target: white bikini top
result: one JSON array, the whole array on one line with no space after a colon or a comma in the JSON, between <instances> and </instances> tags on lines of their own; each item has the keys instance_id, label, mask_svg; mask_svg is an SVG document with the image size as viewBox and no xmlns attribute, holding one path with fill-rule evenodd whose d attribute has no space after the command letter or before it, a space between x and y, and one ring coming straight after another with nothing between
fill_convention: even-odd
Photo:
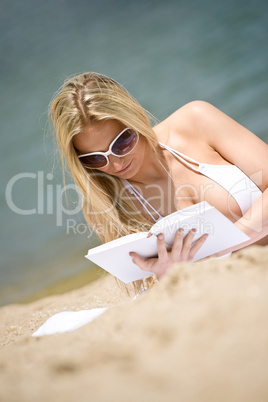
<instances>
[{"instance_id":1,"label":"white bikini top","mask_svg":"<svg viewBox=\"0 0 268 402\"><path fill-rule=\"evenodd\" d=\"M229 192L230 195L235 199L239 206L243 215L260 196L262 192L248 176L235 165L215 165L203 163L200 163L176 150L173 149L159 142L159 145L168 151L189 168L206 176L220 185ZM134 195L152 219L156 222L162 218L162 217L155 209L138 191L138 190L125 179L121 180L129 192ZM159 217L157 219L153 216L148 207Z\"/></svg>"}]
</instances>

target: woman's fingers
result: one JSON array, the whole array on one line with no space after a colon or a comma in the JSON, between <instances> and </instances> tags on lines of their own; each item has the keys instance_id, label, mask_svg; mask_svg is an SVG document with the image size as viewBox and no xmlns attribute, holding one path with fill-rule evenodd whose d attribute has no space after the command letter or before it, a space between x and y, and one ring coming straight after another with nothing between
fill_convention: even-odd
<instances>
[{"instance_id":1,"label":"woman's fingers","mask_svg":"<svg viewBox=\"0 0 268 402\"><path fill-rule=\"evenodd\" d=\"M145 260L142 258L137 254L133 252L130 252L129 254L132 259L133 263L139 267L141 269L145 271L150 271L150 268L152 264L150 263L150 259Z\"/></svg>"},{"instance_id":2,"label":"woman's fingers","mask_svg":"<svg viewBox=\"0 0 268 402\"><path fill-rule=\"evenodd\" d=\"M192 246L192 244L194 237L196 233L196 229L191 229L184 239L183 244L182 250L181 253L181 261L187 261L189 258L189 253Z\"/></svg>"},{"instance_id":3,"label":"woman's fingers","mask_svg":"<svg viewBox=\"0 0 268 402\"><path fill-rule=\"evenodd\" d=\"M207 233L202 236L193 244L194 237L196 233L196 229L190 230L188 234L183 238L184 229L179 229L176 234L174 241L173 246L171 251L167 251L163 233L157 236L157 246L158 258L154 258L144 259L134 252L129 253L134 263L142 270L156 273L159 277L163 275L167 270L172 263L177 262L192 261L194 257L197 252L202 246L208 237Z\"/></svg>"},{"instance_id":4,"label":"woman's fingers","mask_svg":"<svg viewBox=\"0 0 268 402\"><path fill-rule=\"evenodd\" d=\"M137 253L131 252L128 254L130 255L132 259L134 264L136 264L141 270L146 271L153 272L160 277L161 276L165 273L169 266L169 254L166 248L166 245L164 240L164 236L165 235L161 234L157 237L157 248L158 258L153 258L145 259L141 258Z\"/></svg>"},{"instance_id":5,"label":"woman's fingers","mask_svg":"<svg viewBox=\"0 0 268 402\"><path fill-rule=\"evenodd\" d=\"M173 262L186 261L191 261L197 252L201 247L204 243L208 236L206 234L202 236L193 244L194 237L196 233L196 229L190 230L183 240L183 229L179 229L176 234L174 242L171 253L172 260Z\"/></svg>"},{"instance_id":6,"label":"woman's fingers","mask_svg":"<svg viewBox=\"0 0 268 402\"><path fill-rule=\"evenodd\" d=\"M205 242L208 237L208 234L205 234L201 236L191 248L189 254L190 259L194 259L193 258L197 252Z\"/></svg>"},{"instance_id":7,"label":"woman's fingers","mask_svg":"<svg viewBox=\"0 0 268 402\"><path fill-rule=\"evenodd\" d=\"M184 231L183 229L179 229L176 234L172 248L171 255L172 253L172 260L177 261L178 261L180 257L183 244L183 237Z\"/></svg>"},{"instance_id":8,"label":"woman's fingers","mask_svg":"<svg viewBox=\"0 0 268 402\"><path fill-rule=\"evenodd\" d=\"M163 234L159 234L157 237L157 243L158 257L161 259L166 259L168 255L167 249L166 246L164 239L164 235Z\"/></svg>"}]
</instances>

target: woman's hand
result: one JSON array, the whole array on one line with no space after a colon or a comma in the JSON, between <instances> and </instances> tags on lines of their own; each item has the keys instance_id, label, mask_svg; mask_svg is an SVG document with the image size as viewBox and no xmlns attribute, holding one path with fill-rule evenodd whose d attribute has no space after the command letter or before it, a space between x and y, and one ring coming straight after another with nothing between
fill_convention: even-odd
<instances>
[{"instance_id":1,"label":"woman's hand","mask_svg":"<svg viewBox=\"0 0 268 402\"><path fill-rule=\"evenodd\" d=\"M183 238L184 229L179 229L176 234L174 242L171 250L168 252L165 243L163 234L158 234L157 240L158 258L153 258L143 259L133 252L129 253L132 258L134 263L141 269L145 271L149 271L154 273L159 278L164 275L172 264L180 262L189 262L193 261L194 256L204 243L208 236L207 234L202 235L193 245L193 238L197 230L193 229Z\"/></svg>"}]
</instances>

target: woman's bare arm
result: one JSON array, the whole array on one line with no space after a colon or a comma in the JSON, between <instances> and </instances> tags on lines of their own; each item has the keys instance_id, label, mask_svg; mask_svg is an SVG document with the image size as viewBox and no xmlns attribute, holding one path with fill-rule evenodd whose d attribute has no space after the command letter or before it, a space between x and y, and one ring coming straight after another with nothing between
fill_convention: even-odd
<instances>
[{"instance_id":1,"label":"woman's bare arm","mask_svg":"<svg viewBox=\"0 0 268 402\"><path fill-rule=\"evenodd\" d=\"M195 134L204 139L210 147L217 151L220 155L230 162L238 167L263 191L262 195L243 216L235 224L246 234L252 239L244 244L243 247L254 243L268 234L268 145L244 127L210 104L202 101L195 101L184 106L184 113L191 121L191 127Z\"/></svg>"}]
</instances>

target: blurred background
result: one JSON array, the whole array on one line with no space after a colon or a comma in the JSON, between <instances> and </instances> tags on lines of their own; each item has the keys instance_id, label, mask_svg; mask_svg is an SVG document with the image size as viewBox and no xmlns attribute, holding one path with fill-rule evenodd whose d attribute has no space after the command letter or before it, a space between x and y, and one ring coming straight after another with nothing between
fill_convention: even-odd
<instances>
[{"instance_id":1,"label":"blurred background","mask_svg":"<svg viewBox=\"0 0 268 402\"><path fill-rule=\"evenodd\" d=\"M1 145L0 149L1 203L0 207L1 227L0 304L25 301L48 294L63 291L70 287L79 286L102 275L84 256L89 248L99 244L98 238L91 232L85 230L84 219L78 207L79 199L71 184L66 194L70 200L67 206L64 196L61 170L53 142L53 135L49 130L47 115L48 105L54 93L68 76L88 71L100 72L117 80L148 110L160 121L187 102L198 99L210 102L268 142L268 3L264 0L187 0L45 0L0 0L1 92ZM61 214L56 209L62 204L65 212Z\"/></svg>"}]
</instances>

